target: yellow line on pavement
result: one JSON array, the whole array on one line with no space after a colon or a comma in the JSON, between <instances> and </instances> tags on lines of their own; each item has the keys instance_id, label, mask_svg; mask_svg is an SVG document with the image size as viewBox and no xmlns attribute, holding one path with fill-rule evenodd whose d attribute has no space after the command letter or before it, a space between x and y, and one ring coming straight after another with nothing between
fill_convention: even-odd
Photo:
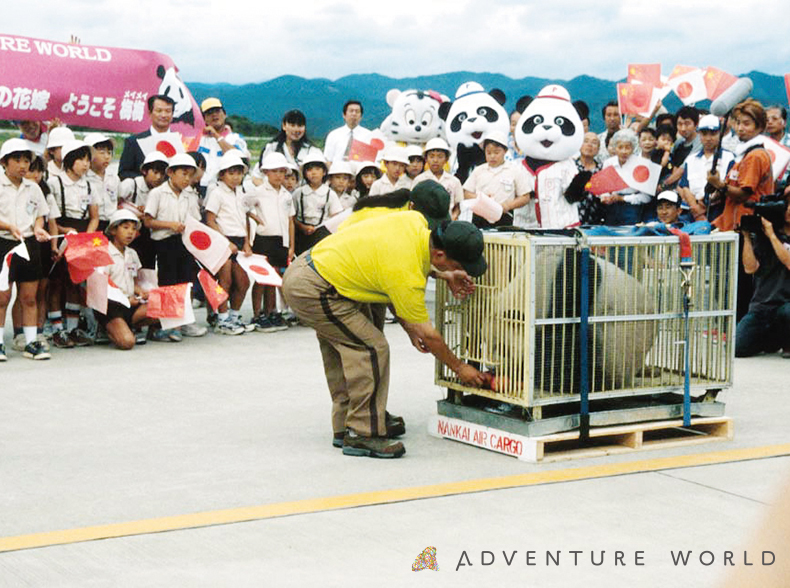
<instances>
[{"instance_id":1,"label":"yellow line on pavement","mask_svg":"<svg viewBox=\"0 0 790 588\"><path fill-rule=\"evenodd\" d=\"M454 482L431 485L336 496L173 516L96 526L0 538L0 552L4 552L69 544L88 541L198 528L261 520L286 516L393 503L495 490L609 477L623 475L785 456L790 455L790 444L775 445L617 463Z\"/></svg>"}]
</instances>

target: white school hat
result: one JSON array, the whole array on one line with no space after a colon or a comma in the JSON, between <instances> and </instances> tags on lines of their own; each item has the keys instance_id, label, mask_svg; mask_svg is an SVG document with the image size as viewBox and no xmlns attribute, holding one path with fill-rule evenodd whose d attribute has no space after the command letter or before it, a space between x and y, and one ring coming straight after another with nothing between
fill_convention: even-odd
<instances>
[{"instance_id":1,"label":"white school hat","mask_svg":"<svg viewBox=\"0 0 790 588\"><path fill-rule=\"evenodd\" d=\"M81 148L89 146L82 140L70 140L65 143L62 147L62 158L65 159L67 155Z\"/></svg>"},{"instance_id":2,"label":"white school hat","mask_svg":"<svg viewBox=\"0 0 790 588\"><path fill-rule=\"evenodd\" d=\"M483 144L488 141L494 142L500 145L506 149L508 148L508 140L506 134L500 131L492 130L485 134L483 138Z\"/></svg>"},{"instance_id":3,"label":"white school hat","mask_svg":"<svg viewBox=\"0 0 790 588\"><path fill-rule=\"evenodd\" d=\"M405 149L399 146L391 146L386 149L382 155L381 160L386 162L387 161L401 162L406 165L409 163L407 154Z\"/></svg>"},{"instance_id":4,"label":"white school hat","mask_svg":"<svg viewBox=\"0 0 790 588\"><path fill-rule=\"evenodd\" d=\"M106 231L109 232L109 229L118 224L127 221L132 221L136 223L139 229L141 221L132 211L124 208L125 209L117 209L110 214L108 224Z\"/></svg>"},{"instance_id":5,"label":"white school hat","mask_svg":"<svg viewBox=\"0 0 790 588\"><path fill-rule=\"evenodd\" d=\"M20 138L13 138L5 141L0 149L0 160L13 153L29 152L32 160L33 154L28 142Z\"/></svg>"},{"instance_id":6,"label":"white school hat","mask_svg":"<svg viewBox=\"0 0 790 588\"><path fill-rule=\"evenodd\" d=\"M405 149L407 159L411 159L413 157L418 157L424 159L423 149L418 145L408 145Z\"/></svg>"},{"instance_id":7,"label":"white school hat","mask_svg":"<svg viewBox=\"0 0 790 588\"><path fill-rule=\"evenodd\" d=\"M47 145L47 149L53 148L62 147L69 141L75 140L74 134L69 128L60 126L49 131Z\"/></svg>"},{"instance_id":8,"label":"white school hat","mask_svg":"<svg viewBox=\"0 0 790 588\"><path fill-rule=\"evenodd\" d=\"M114 142L112 138L105 135L101 133L89 133L85 135L83 140L86 144L92 147L98 144L106 142L110 142L114 147Z\"/></svg>"},{"instance_id":9,"label":"white school hat","mask_svg":"<svg viewBox=\"0 0 790 588\"><path fill-rule=\"evenodd\" d=\"M354 176L355 174L350 163L343 161L336 161L338 162L333 162L329 170L328 175L336 175L345 174L349 175Z\"/></svg>"},{"instance_id":10,"label":"white school hat","mask_svg":"<svg viewBox=\"0 0 790 588\"><path fill-rule=\"evenodd\" d=\"M161 151L155 150L150 152L146 155L144 160L142 164L141 163L141 168L151 164L155 162L160 162L168 164L168 160L166 156Z\"/></svg>"},{"instance_id":11,"label":"white school hat","mask_svg":"<svg viewBox=\"0 0 790 588\"><path fill-rule=\"evenodd\" d=\"M241 152L235 149L231 149L223 154L220 159L218 171L223 171L235 167L241 166L246 172L247 166L243 160ZM191 156L189 156L191 160Z\"/></svg>"},{"instance_id":12,"label":"white school hat","mask_svg":"<svg viewBox=\"0 0 790 588\"><path fill-rule=\"evenodd\" d=\"M303 161L301 166L302 170L302 174L304 177L304 171L307 166L311 164L321 164L324 168L325 171L328 171L327 165L323 155L319 153L309 156Z\"/></svg>"},{"instance_id":13,"label":"white school hat","mask_svg":"<svg viewBox=\"0 0 790 588\"><path fill-rule=\"evenodd\" d=\"M279 152L271 152L265 156L260 165L260 169L263 171L285 168L287 169L292 167L284 155Z\"/></svg>"},{"instance_id":14,"label":"white school hat","mask_svg":"<svg viewBox=\"0 0 790 588\"><path fill-rule=\"evenodd\" d=\"M168 160L168 168L181 167L188 167L198 169L194 159L186 153L178 153Z\"/></svg>"},{"instance_id":15,"label":"white school hat","mask_svg":"<svg viewBox=\"0 0 790 588\"><path fill-rule=\"evenodd\" d=\"M423 152L427 154L427 152L434 150L439 150L444 151L449 155L451 153L451 149L445 140L440 137L436 137L429 140L426 144Z\"/></svg>"}]
</instances>

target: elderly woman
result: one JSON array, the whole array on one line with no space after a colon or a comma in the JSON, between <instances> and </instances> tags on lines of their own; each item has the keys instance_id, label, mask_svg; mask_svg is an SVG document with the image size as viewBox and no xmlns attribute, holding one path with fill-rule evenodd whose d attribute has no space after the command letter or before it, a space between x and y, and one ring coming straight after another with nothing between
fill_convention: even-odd
<instances>
[{"instance_id":1,"label":"elderly woman","mask_svg":"<svg viewBox=\"0 0 790 588\"><path fill-rule=\"evenodd\" d=\"M579 172L588 171L594 173L601 169L601 164L595 159L600 147L600 140L597 134L592 132L585 132L579 156L573 159ZM603 224L605 216L605 209L600 199L589 192L585 191L582 200L579 201L579 214L580 220L583 225L590 225Z\"/></svg>"},{"instance_id":2,"label":"elderly woman","mask_svg":"<svg viewBox=\"0 0 790 588\"><path fill-rule=\"evenodd\" d=\"M628 188L617 192L604 194L600 198L605 207L605 224L610 226L631 225L641 222L643 206L652 201L652 196L634 189ZM609 150L616 154L604 161L603 168L613 166L619 169L626 165L630 159L638 157L635 153L638 146L638 139L636 133L630 129L621 129L612 136Z\"/></svg>"}]
</instances>

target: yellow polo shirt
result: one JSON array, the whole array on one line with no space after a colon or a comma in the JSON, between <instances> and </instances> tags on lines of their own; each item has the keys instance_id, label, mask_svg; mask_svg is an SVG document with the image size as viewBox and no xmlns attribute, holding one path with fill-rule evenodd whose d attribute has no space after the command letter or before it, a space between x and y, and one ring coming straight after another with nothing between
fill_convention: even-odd
<instances>
[{"instance_id":1,"label":"yellow polo shirt","mask_svg":"<svg viewBox=\"0 0 790 588\"><path fill-rule=\"evenodd\" d=\"M409 211L408 203L403 207L399 208L379 207L372 207L364 208L354 212L338 226L337 231L340 231L356 223L396 212Z\"/></svg>"},{"instance_id":2,"label":"yellow polo shirt","mask_svg":"<svg viewBox=\"0 0 790 588\"><path fill-rule=\"evenodd\" d=\"M353 224L326 238L313 247L311 254L314 264L320 275L335 287L340 294L352 300L367 303L392 303L398 316L410 323L425 323L431 319L425 304L425 287L430 268L430 233L425 217L419 212L407 211L385 214Z\"/></svg>"}]
</instances>

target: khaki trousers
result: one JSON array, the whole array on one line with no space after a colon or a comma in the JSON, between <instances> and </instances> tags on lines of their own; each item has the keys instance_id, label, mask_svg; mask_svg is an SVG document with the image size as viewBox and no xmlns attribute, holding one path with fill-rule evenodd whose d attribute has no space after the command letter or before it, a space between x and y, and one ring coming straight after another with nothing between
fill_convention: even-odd
<instances>
[{"instance_id":1,"label":"khaki trousers","mask_svg":"<svg viewBox=\"0 0 790 588\"><path fill-rule=\"evenodd\" d=\"M322 356L326 378L332 400L332 420L333 432L338 433L348 428L363 436L386 436L385 414L388 394L390 361L388 344L381 329L372 322L370 306L339 295L333 286L308 265L308 252L296 258L284 275L282 293L288 305L302 322L316 331Z\"/></svg>"}]
</instances>

